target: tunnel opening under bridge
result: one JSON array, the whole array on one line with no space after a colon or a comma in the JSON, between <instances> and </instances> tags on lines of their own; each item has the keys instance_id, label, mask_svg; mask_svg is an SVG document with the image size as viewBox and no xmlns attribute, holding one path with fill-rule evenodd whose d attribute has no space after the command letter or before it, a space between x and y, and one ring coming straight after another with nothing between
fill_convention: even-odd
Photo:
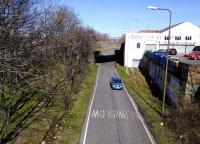
<instances>
[{"instance_id":1,"label":"tunnel opening under bridge","mask_svg":"<svg viewBox=\"0 0 200 144\"><path fill-rule=\"evenodd\" d=\"M99 49L101 50L97 50L93 51L95 62L95 63L99 63L112 62L114 61L120 64L120 65L124 65L124 43L121 43L120 46L120 48L114 49L107 49L109 48L105 49L105 47L103 50Z\"/></svg>"}]
</instances>

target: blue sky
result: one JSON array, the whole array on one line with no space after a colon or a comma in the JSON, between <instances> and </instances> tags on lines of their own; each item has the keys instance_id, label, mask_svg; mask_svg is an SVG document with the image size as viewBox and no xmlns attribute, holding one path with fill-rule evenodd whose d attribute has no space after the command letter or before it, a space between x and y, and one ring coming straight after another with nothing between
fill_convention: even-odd
<instances>
[{"instance_id":1,"label":"blue sky","mask_svg":"<svg viewBox=\"0 0 200 144\"><path fill-rule=\"evenodd\" d=\"M109 34L114 37L115 36L120 36L124 32L130 31L133 32L140 30L147 29L162 29L168 26L169 19L169 15L167 11L158 11L147 10L146 7L151 5L152 6L156 6L162 8L169 8L172 12L172 24L181 23L179 22L187 21L192 23L200 27L200 0L59 0L59 4L64 4L74 9L75 12L81 20L85 26L89 26L100 32Z\"/></svg>"}]
</instances>

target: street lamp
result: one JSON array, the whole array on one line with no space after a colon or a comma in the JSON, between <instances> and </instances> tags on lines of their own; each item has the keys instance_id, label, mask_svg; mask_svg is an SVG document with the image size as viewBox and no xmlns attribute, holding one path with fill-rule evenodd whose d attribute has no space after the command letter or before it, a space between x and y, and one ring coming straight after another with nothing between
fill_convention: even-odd
<instances>
[{"instance_id":1,"label":"street lamp","mask_svg":"<svg viewBox=\"0 0 200 144\"><path fill-rule=\"evenodd\" d=\"M169 13L169 17L170 15L169 20L169 25L168 30L169 28L168 34L168 38L167 53L166 64L165 71L164 84L163 97L162 112L162 119L163 117L165 105L165 101L166 89L167 82L168 68L168 61L169 61L168 57L169 53L170 41L170 36L171 30L170 32L171 26L171 10L169 9L156 7L154 6L148 6L147 9L152 10L161 10L168 11ZM161 125L163 125L163 123L161 120Z\"/></svg>"}]
</instances>

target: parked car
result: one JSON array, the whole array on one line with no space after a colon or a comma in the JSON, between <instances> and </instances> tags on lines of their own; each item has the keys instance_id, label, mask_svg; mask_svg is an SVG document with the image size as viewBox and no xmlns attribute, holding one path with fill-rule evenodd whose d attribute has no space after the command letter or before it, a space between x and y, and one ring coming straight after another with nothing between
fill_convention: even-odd
<instances>
[{"instance_id":1,"label":"parked car","mask_svg":"<svg viewBox=\"0 0 200 144\"><path fill-rule=\"evenodd\" d=\"M200 51L200 46L195 46L192 51Z\"/></svg>"},{"instance_id":2,"label":"parked car","mask_svg":"<svg viewBox=\"0 0 200 144\"><path fill-rule=\"evenodd\" d=\"M123 89L123 85L122 80L118 77L112 77L110 83L111 88L117 90L122 90Z\"/></svg>"},{"instance_id":3,"label":"parked car","mask_svg":"<svg viewBox=\"0 0 200 144\"><path fill-rule=\"evenodd\" d=\"M167 51L168 49L164 50L165 49L160 49L156 51L154 51L155 54L162 55L166 55L167 53ZM170 50L169 48L169 52L168 54L171 55L176 55L177 54L177 50L175 48L171 48Z\"/></svg>"},{"instance_id":4,"label":"parked car","mask_svg":"<svg viewBox=\"0 0 200 144\"><path fill-rule=\"evenodd\" d=\"M192 52L188 55L189 60L190 59L195 60L200 60L200 51L194 51Z\"/></svg>"},{"instance_id":5,"label":"parked car","mask_svg":"<svg viewBox=\"0 0 200 144\"><path fill-rule=\"evenodd\" d=\"M190 55L194 55L193 52L199 52L200 50L200 46L195 46L191 52L187 53L183 56L188 57L190 56L191 57Z\"/></svg>"},{"instance_id":6,"label":"parked car","mask_svg":"<svg viewBox=\"0 0 200 144\"><path fill-rule=\"evenodd\" d=\"M167 54L172 55L176 55L177 54L177 50L174 48L170 48L172 49L169 49L169 53ZM168 49L166 49L166 53L167 51Z\"/></svg>"}]
</instances>

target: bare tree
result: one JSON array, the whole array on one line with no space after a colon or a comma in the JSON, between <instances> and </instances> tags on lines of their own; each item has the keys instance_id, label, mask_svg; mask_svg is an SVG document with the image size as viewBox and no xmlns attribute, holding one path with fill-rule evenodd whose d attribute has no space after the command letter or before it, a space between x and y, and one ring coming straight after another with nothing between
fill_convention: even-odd
<instances>
[{"instance_id":1,"label":"bare tree","mask_svg":"<svg viewBox=\"0 0 200 144\"><path fill-rule=\"evenodd\" d=\"M37 0L2 0L0 3L0 116L0 143L5 143L13 139L32 122L39 117L39 113L44 113L52 103L54 97L61 95L63 97L64 113L66 112L73 99L73 94L77 92L81 82L76 82L78 75L85 71L85 67L92 52L91 44L98 39L99 33L90 28L86 28L81 25L80 21L73 11L67 7L60 7L56 9L46 9L39 12L37 8ZM59 62L65 65L66 73L58 80L56 80L51 76ZM49 129L51 130L60 117L57 117ZM62 89L62 85L68 85L68 92ZM49 132L47 132L44 138L48 137Z\"/></svg>"}]
</instances>

